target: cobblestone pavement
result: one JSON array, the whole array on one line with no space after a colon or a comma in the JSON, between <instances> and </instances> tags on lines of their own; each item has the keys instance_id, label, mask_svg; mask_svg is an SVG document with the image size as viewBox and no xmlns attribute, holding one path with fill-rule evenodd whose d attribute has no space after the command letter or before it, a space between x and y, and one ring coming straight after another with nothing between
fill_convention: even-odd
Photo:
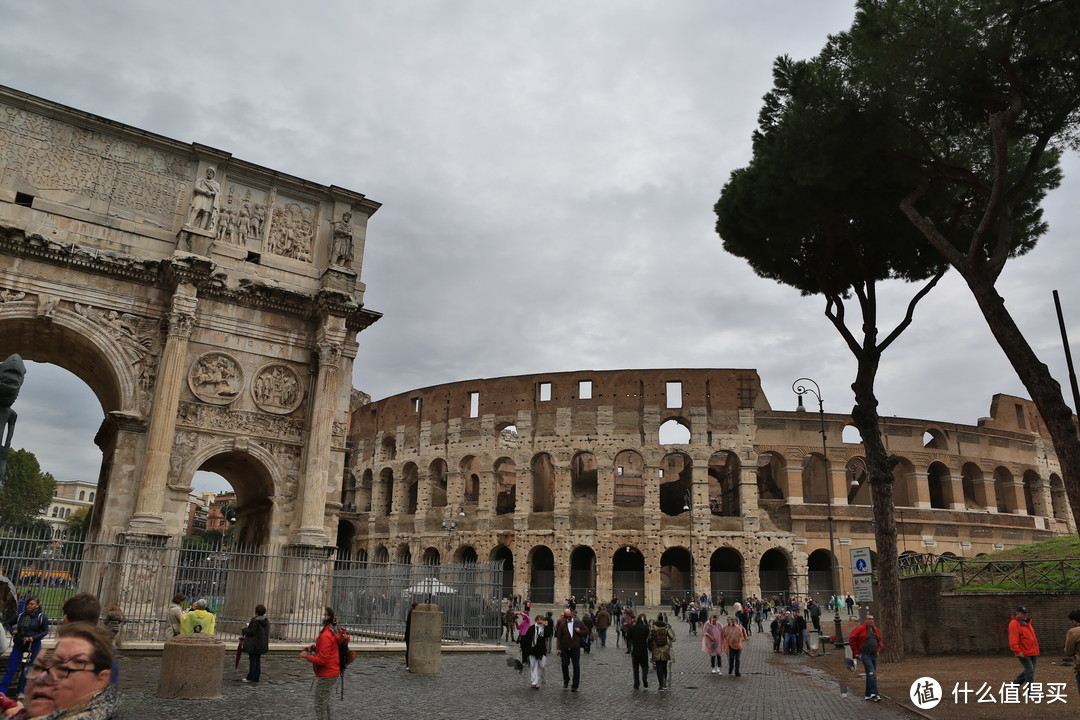
<instances>
[{"instance_id":1,"label":"cobblestone pavement","mask_svg":"<svg viewBox=\"0 0 1080 720\"><path fill-rule=\"evenodd\" d=\"M672 691L657 692L653 675L649 690L633 690L631 664L623 648L615 648L611 632L608 646L582 655L580 692L563 690L558 656L550 654L546 685L539 692L530 688L528 670L521 674L507 666L506 659L517 654L443 653L441 675L414 675L405 671L401 654L359 655L346 674L344 702L337 686L332 709L335 719L425 720L571 716L577 720L646 717L676 720L720 717L789 720L848 720L909 718L913 717L888 701L874 704L862 700L862 679L853 676L849 692L812 667L808 658L773 655L769 634L754 634L742 655L742 677L709 674L708 658L701 652L700 637L689 635L687 625L676 619L677 642L673 645ZM120 720L220 720L283 717L314 718L311 665L294 654L268 655L263 658L263 682L253 686L239 682L246 669L246 656L234 671L231 651L227 655L222 700L165 700L154 697L161 658L122 656L121 687L124 697Z\"/></svg>"}]
</instances>

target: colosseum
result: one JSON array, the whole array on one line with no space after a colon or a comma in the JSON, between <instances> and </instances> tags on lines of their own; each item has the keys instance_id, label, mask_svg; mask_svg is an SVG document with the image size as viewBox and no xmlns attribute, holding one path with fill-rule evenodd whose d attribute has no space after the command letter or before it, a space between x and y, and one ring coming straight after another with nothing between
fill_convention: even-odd
<instances>
[{"instance_id":1,"label":"colosseum","mask_svg":"<svg viewBox=\"0 0 1080 720\"><path fill-rule=\"evenodd\" d=\"M785 592L828 595L831 588L830 505L841 591L851 591L848 549L873 545L872 515L861 444L848 415L771 409L755 369L664 369L570 372L472 380L429 387L354 406L338 536L338 547L358 559L405 564L504 560L503 593L545 602L593 592L656 605L676 592L723 594L728 598ZM988 416L972 426L908 418L882 418L887 449L899 458L895 492L899 552L930 552L972 556L1075 531L1056 458L1035 407L1027 400L997 394Z\"/></svg>"}]
</instances>

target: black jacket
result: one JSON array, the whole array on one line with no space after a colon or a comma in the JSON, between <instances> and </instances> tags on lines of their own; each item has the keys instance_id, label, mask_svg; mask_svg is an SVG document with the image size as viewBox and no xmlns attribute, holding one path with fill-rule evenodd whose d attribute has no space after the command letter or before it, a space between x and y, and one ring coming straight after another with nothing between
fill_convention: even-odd
<instances>
[{"instance_id":1,"label":"black jacket","mask_svg":"<svg viewBox=\"0 0 1080 720\"><path fill-rule=\"evenodd\" d=\"M629 644L630 642L632 656L639 657L648 657L648 639L650 632L650 628L648 624L644 622L635 621L628 631L627 636Z\"/></svg>"},{"instance_id":2,"label":"black jacket","mask_svg":"<svg viewBox=\"0 0 1080 720\"><path fill-rule=\"evenodd\" d=\"M269 648L269 625L267 617L263 615L253 617L246 628L242 631L243 639L243 652L250 654L264 654L268 652Z\"/></svg>"}]
</instances>

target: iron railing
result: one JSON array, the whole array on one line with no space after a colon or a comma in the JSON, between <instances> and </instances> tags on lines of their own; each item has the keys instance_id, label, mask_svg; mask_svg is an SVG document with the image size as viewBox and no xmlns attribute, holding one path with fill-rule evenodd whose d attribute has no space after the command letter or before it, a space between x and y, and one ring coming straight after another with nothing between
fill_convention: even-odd
<instances>
[{"instance_id":1,"label":"iron railing","mask_svg":"<svg viewBox=\"0 0 1080 720\"><path fill-rule=\"evenodd\" d=\"M247 547L236 545L207 546L188 540L188 547L175 541L156 544L137 537L114 543L92 543L79 538L0 528L0 570L16 587L21 600L35 594L55 626L66 600L79 592L90 592L101 600L103 615L118 610L123 617L121 640L137 642L163 641L171 636L166 612L175 593L184 593L187 604L204 598L216 616L216 636L234 640L253 615L255 604L265 604L271 623L271 640L309 642L319 631L325 605L333 607L340 622L348 627L356 642L383 642L402 639L407 611L413 602L435 602L444 613L445 638L461 642L482 642L499 637L503 561L457 565L413 565L359 561L338 558L333 548Z\"/></svg>"},{"instance_id":2,"label":"iron railing","mask_svg":"<svg viewBox=\"0 0 1080 720\"><path fill-rule=\"evenodd\" d=\"M901 575L936 574L951 574L956 576L958 588L990 588L1006 590L1080 590L1080 559L1063 559L1039 561L1019 560L1015 561L970 559L953 556L925 553L908 555L899 557L899 571Z\"/></svg>"}]
</instances>

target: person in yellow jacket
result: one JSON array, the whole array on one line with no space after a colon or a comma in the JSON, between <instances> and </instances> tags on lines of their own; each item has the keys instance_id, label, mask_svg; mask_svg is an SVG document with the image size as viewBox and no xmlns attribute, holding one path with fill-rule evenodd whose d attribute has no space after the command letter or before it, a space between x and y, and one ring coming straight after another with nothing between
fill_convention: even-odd
<instances>
[{"instance_id":1,"label":"person in yellow jacket","mask_svg":"<svg viewBox=\"0 0 1080 720\"><path fill-rule=\"evenodd\" d=\"M208 610L208 602L204 599L198 599L194 604L193 609L183 615L181 619L181 628L183 634L197 633L214 634L215 630L216 616Z\"/></svg>"}]
</instances>

